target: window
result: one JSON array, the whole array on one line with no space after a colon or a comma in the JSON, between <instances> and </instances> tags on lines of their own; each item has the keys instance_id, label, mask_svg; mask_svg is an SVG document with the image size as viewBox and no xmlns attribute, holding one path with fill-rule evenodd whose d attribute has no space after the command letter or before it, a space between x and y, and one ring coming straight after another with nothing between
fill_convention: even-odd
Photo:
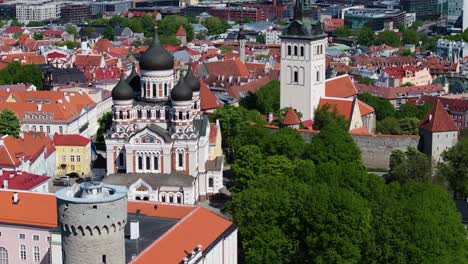
<instances>
[{"instance_id":1,"label":"window","mask_svg":"<svg viewBox=\"0 0 468 264\"><path fill-rule=\"evenodd\" d=\"M287 55L290 56L291 54L291 47L289 44L287 47Z\"/></svg>"},{"instance_id":2,"label":"window","mask_svg":"<svg viewBox=\"0 0 468 264\"><path fill-rule=\"evenodd\" d=\"M320 45L320 54L323 54L323 45Z\"/></svg>"},{"instance_id":3,"label":"window","mask_svg":"<svg viewBox=\"0 0 468 264\"><path fill-rule=\"evenodd\" d=\"M33 235L33 240L35 241L39 241L39 236L37 235Z\"/></svg>"},{"instance_id":4,"label":"window","mask_svg":"<svg viewBox=\"0 0 468 264\"><path fill-rule=\"evenodd\" d=\"M71 171L74 171L75 170L75 166L73 165L70 166Z\"/></svg>"},{"instance_id":5,"label":"window","mask_svg":"<svg viewBox=\"0 0 468 264\"><path fill-rule=\"evenodd\" d=\"M189 120L190 118L190 112L187 112L186 115L186 119Z\"/></svg>"},{"instance_id":6,"label":"window","mask_svg":"<svg viewBox=\"0 0 468 264\"><path fill-rule=\"evenodd\" d=\"M161 196L161 202L165 203L166 201L166 196L167 195L163 194Z\"/></svg>"},{"instance_id":7,"label":"window","mask_svg":"<svg viewBox=\"0 0 468 264\"><path fill-rule=\"evenodd\" d=\"M75 156L73 155L70 156L70 161L73 162L75 161Z\"/></svg>"},{"instance_id":8,"label":"window","mask_svg":"<svg viewBox=\"0 0 468 264\"><path fill-rule=\"evenodd\" d=\"M304 48L302 45L300 48L300 56L304 56Z\"/></svg>"},{"instance_id":9,"label":"window","mask_svg":"<svg viewBox=\"0 0 468 264\"><path fill-rule=\"evenodd\" d=\"M161 118L161 111L160 110L156 110L156 118L159 119Z\"/></svg>"},{"instance_id":10,"label":"window","mask_svg":"<svg viewBox=\"0 0 468 264\"><path fill-rule=\"evenodd\" d=\"M156 84L153 84L153 97L156 97L157 95L157 93Z\"/></svg>"},{"instance_id":11,"label":"window","mask_svg":"<svg viewBox=\"0 0 468 264\"><path fill-rule=\"evenodd\" d=\"M214 188L214 182L213 178L209 178L208 181L208 187L212 188L213 186Z\"/></svg>"},{"instance_id":12,"label":"window","mask_svg":"<svg viewBox=\"0 0 468 264\"><path fill-rule=\"evenodd\" d=\"M50 126L46 126L47 133L50 134Z\"/></svg>"},{"instance_id":13,"label":"window","mask_svg":"<svg viewBox=\"0 0 468 264\"><path fill-rule=\"evenodd\" d=\"M103 263L107 263L106 259L106 255L102 255L102 261Z\"/></svg>"},{"instance_id":14,"label":"window","mask_svg":"<svg viewBox=\"0 0 468 264\"><path fill-rule=\"evenodd\" d=\"M77 155L76 158L77 162L80 162L81 160L81 159L80 155Z\"/></svg>"},{"instance_id":15,"label":"window","mask_svg":"<svg viewBox=\"0 0 468 264\"><path fill-rule=\"evenodd\" d=\"M42 132L43 132L43 126L39 126L39 131Z\"/></svg>"},{"instance_id":16,"label":"window","mask_svg":"<svg viewBox=\"0 0 468 264\"><path fill-rule=\"evenodd\" d=\"M298 73L298 72L296 69L293 73L293 81L294 83L298 83L299 78Z\"/></svg>"},{"instance_id":17,"label":"window","mask_svg":"<svg viewBox=\"0 0 468 264\"><path fill-rule=\"evenodd\" d=\"M183 119L183 115L182 112L179 112L178 116L178 120L182 120Z\"/></svg>"},{"instance_id":18,"label":"window","mask_svg":"<svg viewBox=\"0 0 468 264\"><path fill-rule=\"evenodd\" d=\"M59 134L63 134L63 127L61 126L59 126Z\"/></svg>"},{"instance_id":19,"label":"window","mask_svg":"<svg viewBox=\"0 0 468 264\"><path fill-rule=\"evenodd\" d=\"M26 260L26 246L23 244L21 244L20 247L20 259L22 260Z\"/></svg>"},{"instance_id":20,"label":"window","mask_svg":"<svg viewBox=\"0 0 468 264\"><path fill-rule=\"evenodd\" d=\"M142 112L139 108L139 110L137 110L137 118L140 119L142 118Z\"/></svg>"},{"instance_id":21,"label":"window","mask_svg":"<svg viewBox=\"0 0 468 264\"><path fill-rule=\"evenodd\" d=\"M138 158L138 169L141 170L142 170L143 166L142 163L143 159L140 155Z\"/></svg>"},{"instance_id":22,"label":"window","mask_svg":"<svg viewBox=\"0 0 468 264\"><path fill-rule=\"evenodd\" d=\"M25 239L25 234L19 234L19 239Z\"/></svg>"},{"instance_id":23,"label":"window","mask_svg":"<svg viewBox=\"0 0 468 264\"><path fill-rule=\"evenodd\" d=\"M294 46L294 56L297 56L298 54L298 47L296 46Z\"/></svg>"},{"instance_id":24,"label":"window","mask_svg":"<svg viewBox=\"0 0 468 264\"><path fill-rule=\"evenodd\" d=\"M62 162L66 162L66 155L62 155Z\"/></svg>"},{"instance_id":25,"label":"window","mask_svg":"<svg viewBox=\"0 0 468 264\"><path fill-rule=\"evenodd\" d=\"M173 194L169 194L169 203L174 203L174 199Z\"/></svg>"},{"instance_id":26,"label":"window","mask_svg":"<svg viewBox=\"0 0 468 264\"><path fill-rule=\"evenodd\" d=\"M0 247L0 264L8 264L8 252L4 247Z\"/></svg>"},{"instance_id":27,"label":"window","mask_svg":"<svg viewBox=\"0 0 468 264\"><path fill-rule=\"evenodd\" d=\"M178 167L183 167L183 153L178 153Z\"/></svg>"},{"instance_id":28,"label":"window","mask_svg":"<svg viewBox=\"0 0 468 264\"><path fill-rule=\"evenodd\" d=\"M38 246L34 246L34 247L33 251L34 259L35 262L39 262L40 260L40 251Z\"/></svg>"},{"instance_id":29,"label":"window","mask_svg":"<svg viewBox=\"0 0 468 264\"><path fill-rule=\"evenodd\" d=\"M166 82L164 85L164 96L167 96L168 94L168 85Z\"/></svg>"},{"instance_id":30,"label":"window","mask_svg":"<svg viewBox=\"0 0 468 264\"><path fill-rule=\"evenodd\" d=\"M150 164L151 166L150 162L150 158L148 155L146 158L146 170L150 170Z\"/></svg>"},{"instance_id":31,"label":"window","mask_svg":"<svg viewBox=\"0 0 468 264\"><path fill-rule=\"evenodd\" d=\"M124 158L123 153L119 153L119 165L122 166L124 165Z\"/></svg>"},{"instance_id":32,"label":"window","mask_svg":"<svg viewBox=\"0 0 468 264\"><path fill-rule=\"evenodd\" d=\"M182 203L182 197L179 193L179 195L177 195L177 203L180 204Z\"/></svg>"},{"instance_id":33,"label":"window","mask_svg":"<svg viewBox=\"0 0 468 264\"><path fill-rule=\"evenodd\" d=\"M123 111L119 111L119 119L121 119L122 121L123 117Z\"/></svg>"},{"instance_id":34,"label":"window","mask_svg":"<svg viewBox=\"0 0 468 264\"><path fill-rule=\"evenodd\" d=\"M36 126L32 126L32 130L31 128L32 131L36 131Z\"/></svg>"},{"instance_id":35,"label":"window","mask_svg":"<svg viewBox=\"0 0 468 264\"><path fill-rule=\"evenodd\" d=\"M158 165L159 161L159 158L156 156L155 155L153 162L154 160L154 170L157 170L155 171L159 170L159 163Z\"/></svg>"},{"instance_id":36,"label":"window","mask_svg":"<svg viewBox=\"0 0 468 264\"><path fill-rule=\"evenodd\" d=\"M316 73L317 82L321 81L320 80L320 72L318 69Z\"/></svg>"},{"instance_id":37,"label":"window","mask_svg":"<svg viewBox=\"0 0 468 264\"><path fill-rule=\"evenodd\" d=\"M149 119L151 118L151 110L147 110L147 115L146 113L147 117L146 115L147 119Z\"/></svg>"}]
</instances>

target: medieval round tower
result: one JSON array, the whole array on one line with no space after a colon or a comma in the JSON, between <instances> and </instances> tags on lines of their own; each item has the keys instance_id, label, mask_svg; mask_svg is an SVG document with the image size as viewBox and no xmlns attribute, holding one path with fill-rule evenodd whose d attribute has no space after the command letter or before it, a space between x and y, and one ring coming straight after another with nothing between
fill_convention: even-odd
<instances>
[{"instance_id":1,"label":"medieval round tower","mask_svg":"<svg viewBox=\"0 0 468 264\"><path fill-rule=\"evenodd\" d=\"M125 253L124 228L127 222L127 192L126 188L118 186L108 185L96 182L84 182L79 185L75 185L61 190L56 193L58 206L58 218L62 236L63 264L87 264L104 263L121 264L125 263Z\"/></svg>"}]
</instances>

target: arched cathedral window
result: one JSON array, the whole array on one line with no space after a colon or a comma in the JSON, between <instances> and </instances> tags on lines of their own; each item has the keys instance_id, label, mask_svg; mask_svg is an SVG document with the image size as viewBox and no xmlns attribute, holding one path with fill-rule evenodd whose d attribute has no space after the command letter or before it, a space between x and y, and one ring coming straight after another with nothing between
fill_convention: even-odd
<instances>
[{"instance_id":1,"label":"arched cathedral window","mask_svg":"<svg viewBox=\"0 0 468 264\"><path fill-rule=\"evenodd\" d=\"M155 98L157 97L157 91L156 84L153 84L153 88L152 93L153 91L152 97Z\"/></svg>"},{"instance_id":2,"label":"arched cathedral window","mask_svg":"<svg viewBox=\"0 0 468 264\"><path fill-rule=\"evenodd\" d=\"M297 56L298 54L298 47L296 46L294 46L294 56Z\"/></svg>"},{"instance_id":3,"label":"arched cathedral window","mask_svg":"<svg viewBox=\"0 0 468 264\"><path fill-rule=\"evenodd\" d=\"M178 115L178 119L181 120L183 119L183 115L181 111L180 111Z\"/></svg>"},{"instance_id":4,"label":"arched cathedral window","mask_svg":"<svg viewBox=\"0 0 468 264\"><path fill-rule=\"evenodd\" d=\"M146 115L147 119L151 119L151 110L147 110L147 117Z\"/></svg>"},{"instance_id":5,"label":"arched cathedral window","mask_svg":"<svg viewBox=\"0 0 468 264\"><path fill-rule=\"evenodd\" d=\"M291 47L289 44L287 47L287 55L290 56L291 54Z\"/></svg>"},{"instance_id":6,"label":"arched cathedral window","mask_svg":"<svg viewBox=\"0 0 468 264\"><path fill-rule=\"evenodd\" d=\"M304 54L304 46L301 46L300 49L300 56L302 56L303 58Z\"/></svg>"},{"instance_id":7,"label":"arched cathedral window","mask_svg":"<svg viewBox=\"0 0 468 264\"><path fill-rule=\"evenodd\" d=\"M166 82L164 85L164 96L167 96L168 94L168 85Z\"/></svg>"}]
</instances>

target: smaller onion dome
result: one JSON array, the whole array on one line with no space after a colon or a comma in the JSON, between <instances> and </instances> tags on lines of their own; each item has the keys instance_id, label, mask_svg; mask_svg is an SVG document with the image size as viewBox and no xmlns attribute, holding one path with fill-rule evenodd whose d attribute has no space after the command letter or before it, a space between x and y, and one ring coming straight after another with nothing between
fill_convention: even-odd
<instances>
[{"instance_id":1,"label":"smaller onion dome","mask_svg":"<svg viewBox=\"0 0 468 264\"><path fill-rule=\"evenodd\" d=\"M135 94L139 94L141 93L141 89L140 86L141 82L140 77L137 72L136 69L135 65L133 65L132 68L132 70L130 74L126 79L126 82L131 86L134 91Z\"/></svg>"},{"instance_id":2,"label":"smaller onion dome","mask_svg":"<svg viewBox=\"0 0 468 264\"><path fill-rule=\"evenodd\" d=\"M115 100L121 100L121 101L134 99L133 98L133 90L125 80L123 75L122 73L120 79L118 83L112 90L112 99Z\"/></svg>"},{"instance_id":3,"label":"smaller onion dome","mask_svg":"<svg viewBox=\"0 0 468 264\"><path fill-rule=\"evenodd\" d=\"M166 50L161 43L158 35L156 31L155 31L152 43L146 51L142 55L139 61L140 69L144 70L153 71L169 70L173 69L174 65L174 58L171 53Z\"/></svg>"},{"instance_id":4,"label":"smaller onion dome","mask_svg":"<svg viewBox=\"0 0 468 264\"><path fill-rule=\"evenodd\" d=\"M185 83L195 92L199 92L200 90L200 82L198 78L193 74L192 68L189 68L188 72L187 73L184 78Z\"/></svg>"},{"instance_id":5,"label":"smaller onion dome","mask_svg":"<svg viewBox=\"0 0 468 264\"><path fill-rule=\"evenodd\" d=\"M172 89L171 94L171 100L174 101L187 101L192 100L193 94L192 90L185 81L184 78L180 78L179 81L176 86Z\"/></svg>"}]
</instances>

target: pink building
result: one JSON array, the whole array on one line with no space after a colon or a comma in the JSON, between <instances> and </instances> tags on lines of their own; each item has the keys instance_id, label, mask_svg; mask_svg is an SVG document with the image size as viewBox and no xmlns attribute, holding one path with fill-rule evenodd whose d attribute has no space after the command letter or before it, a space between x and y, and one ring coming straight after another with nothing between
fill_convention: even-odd
<instances>
[{"instance_id":1,"label":"pink building","mask_svg":"<svg viewBox=\"0 0 468 264\"><path fill-rule=\"evenodd\" d=\"M55 195L51 194L43 194L28 192L5 190L1 190L0 193L0 257L0 264L24 264L39 263L41 264L50 263L50 248L51 230L57 226L57 212Z\"/></svg>"}]
</instances>

